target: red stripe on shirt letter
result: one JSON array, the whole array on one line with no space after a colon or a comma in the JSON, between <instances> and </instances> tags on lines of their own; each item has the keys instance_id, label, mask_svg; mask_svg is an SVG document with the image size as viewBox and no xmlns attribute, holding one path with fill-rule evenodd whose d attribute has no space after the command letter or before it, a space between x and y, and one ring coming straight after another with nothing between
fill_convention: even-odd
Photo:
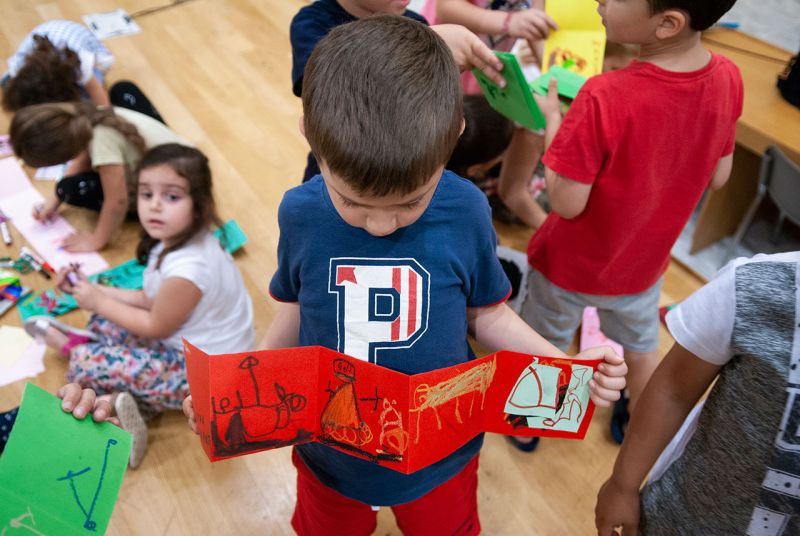
<instances>
[{"instance_id":1,"label":"red stripe on shirt letter","mask_svg":"<svg viewBox=\"0 0 800 536\"><path fill-rule=\"evenodd\" d=\"M398 315L395 321L392 322L391 329L391 340L396 342L399 338L401 316ZM392 283L393 287L398 293L400 296L400 280L401 276L399 267L395 267L397 268L393 268L392 279ZM399 302L394 306L400 307Z\"/></svg>"},{"instance_id":2,"label":"red stripe on shirt letter","mask_svg":"<svg viewBox=\"0 0 800 536\"><path fill-rule=\"evenodd\" d=\"M408 290L409 294L408 313L408 322L407 337L410 337L416 330L416 323L417 317L416 313L417 305L417 275L414 270L409 268L408 271Z\"/></svg>"}]
</instances>

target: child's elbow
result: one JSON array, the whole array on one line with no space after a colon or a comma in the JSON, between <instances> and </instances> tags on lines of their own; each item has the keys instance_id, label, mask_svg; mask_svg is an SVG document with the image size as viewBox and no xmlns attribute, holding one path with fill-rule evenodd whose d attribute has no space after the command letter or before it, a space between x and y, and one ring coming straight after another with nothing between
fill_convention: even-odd
<instances>
[{"instance_id":1,"label":"child's elbow","mask_svg":"<svg viewBox=\"0 0 800 536\"><path fill-rule=\"evenodd\" d=\"M562 219L572 219L578 216L583 212L585 205L581 206L571 200L558 200L554 198L550 198L552 211L559 215Z\"/></svg>"}]
</instances>

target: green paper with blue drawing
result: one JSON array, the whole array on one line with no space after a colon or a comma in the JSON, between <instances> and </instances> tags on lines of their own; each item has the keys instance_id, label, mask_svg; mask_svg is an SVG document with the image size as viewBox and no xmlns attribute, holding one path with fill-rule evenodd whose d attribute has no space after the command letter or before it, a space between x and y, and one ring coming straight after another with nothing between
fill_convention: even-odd
<instances>
[{"instance_id":1,"label":"green paper with blue drawing","mask_svg":"<svg viewBox=\"0 0 800 536\"><path fill-rule=\"evenodd\" d=\"M126 469L131 447L131 435L110 423L94 423L89 415L82 422L62 411L60 399L29 383L25 390L21 407L6 449L0 458L0 534L42 534L47 535L102 534L106 531Z\"/></svg>"}]
</instances>

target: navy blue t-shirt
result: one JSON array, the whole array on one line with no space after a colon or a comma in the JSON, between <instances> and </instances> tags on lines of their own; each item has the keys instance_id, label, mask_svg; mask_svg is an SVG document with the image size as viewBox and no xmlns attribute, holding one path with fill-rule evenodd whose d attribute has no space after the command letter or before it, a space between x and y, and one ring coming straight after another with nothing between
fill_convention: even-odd
<instances>
[{"instance_id":1,"label":"navy blue t-shirt","mask_svg":"<svg viewBox=\"0 0 800 536\"><path fill-rule=\"evenodd\" d=\"M280 239L278 249L278 268L270 283L270 294L280 301L300 303L300 345L319 345L411 375L466 362L474 357L467 340L467 308L487 306L503 302L512 289L496 256L496 240L486 196L470 182L446 170L426 210L416 222L385 237L374 237L364 230L347 224L336 211L321 176L287 192L279 208ZM448 457L408 476L316 443L296 447L299 455L320 481L344 495L371 505L396 505L414 500L455 475L478 453L484 436L479 435Z\"/></svg>"},{"instance_id":2,"label":"navy blue t-shirt","mask_svg":"<svg viewBox=\"0 0 800 536\"><path fill-rule=\"evenodd\" d=\"M305 66L316 44L334 27L357 20L356 18L341 7L336 0L318 0L300 9L293 19L290 26L290 36L293 59L292 75L293 91L295 95L299 97L302 91L302 82ZM426 18L412 11L406 10L403 15L414 20L427 24Z\"/></svg>"}]
</instances>

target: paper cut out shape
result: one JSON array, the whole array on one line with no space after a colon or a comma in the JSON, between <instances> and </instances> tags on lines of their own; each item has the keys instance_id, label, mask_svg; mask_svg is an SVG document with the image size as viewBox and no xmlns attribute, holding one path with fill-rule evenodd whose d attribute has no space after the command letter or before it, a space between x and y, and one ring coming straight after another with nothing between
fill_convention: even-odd
<instances>
[{"instance_id":1,"label":"paper cut out shape","mask_svg":"<svg viewBox=\"0 0 800 536\"><path fill-rule=\"evenodd\" d=\"M228 252L233 254L240 249L247 243L248 239L241 228L235 220L230 219L212 233L222 242L224 237L223 245Z\"/></svg>"},{"instance_id":2,"label":"paper cut out shape","mask_svg":"<svg viewBox=\"0 0 800 536\"><path fill-rule=\"evenodd\" d=\"M558 31L551 31L545 43L543 72L547 72L552 66L558 66L569 70L587 78L602 72L606 38L602 20L598 13L594 2L551 2L547 4L546 10L559 26Z\"/></svg>"},{"instance_id":3,"label":"paper cut out shape","mask_svg":"<svg viewBox=\"0 0 800 536\"><path fill-rule=\"evenodd\" d=\"M478 69L472 71L491 107L504 116L529 129L534 130L544 128L546 122L534 99L530 88L523 74L516 56L510 53L495 51L495 55L501 60L504 66L502 72L507 84L505 88L501 88Z\"/></svg>"},{"instance_id":4,"label":"paper cut out shape","mask_svg":"<svg viewBox=\"0 0 800 536\"><path fill-rule=\"evenodd\" d=\"M210 356L184 340L187 370L202 446L212 461L262 450L316 441L400 472L411 473L443 458L483 431L514 435L584 438L595 407L589 398L588 382L600 361L576 361L502 352L451 367L410 376L319 347L308 347ZM535 393L526 375L537 370L539 391ZM546 401L549 407L537 409L516 407L534 404Z\"/></svg>"},{"instance_id":5,"label":"paper cut out shape","mask_svg":"<svg viewBox=\"0 0 800 536\"><path fill-rule=\"evenodd\" d=\"M27 384L23 398L22 405L5 450L0 460L0 534L15 534L18 528L34 534L102 534L106 531L127 464L131 446L130 434L108 423L94 423L90 417L80 421L60 409L60 400L32 384Z\"/></svg>"},{"instance_id":6,"label":"paper cut out shape","mask_svg":"<svg viewBox=\"0 0 800 536\"><path fill-rule=\"evenodd\" d=\"M80 263L85 274L92 274L105 269L109 266L98 253L68 253L60 247L65 236L75 233L75 229L61 217L56 215L47 223L38 222L32 218L32 208L45 200L33 187L15 158L5 158L0 160L0 209L10 218L12 223L17 229L48 263L58 270L72 263Z\"/></svg>"},{"instance_id":7,"label":"paper cut out shape","mask_svg":"<svg viewBox=\"0 0 800 536\"><path fill-rule=\"evenodd\" d=\"M17 305L21 317L23 321L32 316L43 315L56 317L64 314L76 308L77 306L73 298L66 294L60 294L51 289L49 289L38 295L31 295L19 301Z\"/></svg>"}]
</instances>

